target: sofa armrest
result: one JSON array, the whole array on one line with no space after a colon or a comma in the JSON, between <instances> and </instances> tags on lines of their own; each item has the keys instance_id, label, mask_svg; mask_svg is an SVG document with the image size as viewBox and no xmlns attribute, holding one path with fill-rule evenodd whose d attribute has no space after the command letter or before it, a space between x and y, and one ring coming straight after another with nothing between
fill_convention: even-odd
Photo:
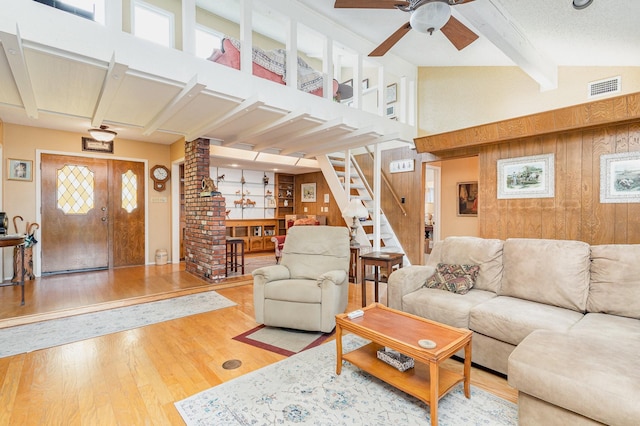
<instances>
[{"instance_id":1,"label":"sofa armrest","mask_svg":"<svg viewBox=\"0 0 640 426\"><path fill-rule=\"evenodd\" d=\"M333 270L324 273L317 278L318 285L322 285L324 281L329 281L335 285L340 285L347 282L347 275L346 271L342 270Z\"/></svg>"},{"instance_id":2,"label":"sofa armrest","mask_svg":"<svg viewBox=\"0 0 640 426\"><path fill-rule=\"evenodd\" d=\"M416 290L425 284L427 279L435 273L435 267L431 266L417 265L407 267L398 269L391 273L388 279L387 290L387 300L388 306L395 309L402 310L402 300L403 296Z\"/></svg>"}]
</instances>

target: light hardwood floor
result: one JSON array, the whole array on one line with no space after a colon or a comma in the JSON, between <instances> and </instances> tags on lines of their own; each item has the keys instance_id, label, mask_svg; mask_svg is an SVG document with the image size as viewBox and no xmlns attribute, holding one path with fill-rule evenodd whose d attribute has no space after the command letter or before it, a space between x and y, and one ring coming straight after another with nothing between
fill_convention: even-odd
<instances>
[{"instance_id":1,"label":"light hardwood floor","mask_svg":"<svg viewBox=\"0 0 640 426\"><path fill-rule=\"evenodd\" d=\"M285 358L280 355L235 341L233 337L256 326L253 316L253 297L250 276L232 278L216 286L210 286L186 273L181 265L168 265L126 268L107 271L62 275L38 279L27 285L27 305L20 309L17 288L0 288L0 326L11 324L21 317L23 322L31 322L39 319L114 306L120 306L216 288L220 294L236 302L236 306L61 346L0 359L0 425L35 425L66 424L100 425L183 424L173 402ZM508 386L504 378L473 368L472 383L515 403L516 391ZM349 311L362 306L360 285L350 284ZM230 359L239 359L243 363L238 369L226 370L221 365ZM462 363L450 360L445 367L462 370ZM387 293L383 284L381 294Z\"/></svg>"}]
</instances>

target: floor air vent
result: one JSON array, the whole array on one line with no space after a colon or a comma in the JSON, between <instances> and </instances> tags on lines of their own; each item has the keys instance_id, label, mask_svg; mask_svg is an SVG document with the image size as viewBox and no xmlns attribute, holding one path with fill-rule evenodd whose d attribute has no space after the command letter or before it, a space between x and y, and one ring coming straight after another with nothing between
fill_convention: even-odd
<instances>
[{"instance_id":1,"label":"floor air vent","mask_svg":"<svg viewBox=\"0 0 640 426\"><path fill-rule=\"evenodd\" d=\"M588 97L590 98L607 94L620 92L621 81L621 77L619 75L618 77L610 78L598 81L588 83Z\"/></svg>"}]
</instances>

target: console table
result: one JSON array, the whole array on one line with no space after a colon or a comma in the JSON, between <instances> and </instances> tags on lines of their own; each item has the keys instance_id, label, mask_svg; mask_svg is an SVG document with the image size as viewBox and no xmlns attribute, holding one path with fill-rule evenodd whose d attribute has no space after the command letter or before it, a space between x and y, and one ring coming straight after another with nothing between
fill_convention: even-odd
<instances>
[{"instance_id":1,"label":"console table","mask_svg":"<svg viewBox=\"0 0 640 426\"><path fill-rule=\"evenodd\" d=\"M390 274L395 266L402 269L404 253L396 253L376 251L360 255L362 266L362 306L366 307L366 280L374 281L374 302L379 302L379 293L378 286L379 282L387 282L380 280L380 268L385 267L387 271L387 274ZM373 279L367 278L366 273L366 266L372 266L374 271Z\"/></svg>"},{"instance_id":2,"label":"console table","mask_svg":"<svg viewBox=\"0 0 640 426\"><path fill-rule=\"evenodd\" d=\"M20 265L22 270L20 272L20 281L18 282L1 283L0 287L9 286L13 286L20 285L21 289L21 306L25 304L24 289L24 280L25 276L24 261L24 251L25 245L26 235L6 235L4 236L0 236L0 248L9 247L16 247L16 246L20 248Z\"/></svg>"}]
</instances>

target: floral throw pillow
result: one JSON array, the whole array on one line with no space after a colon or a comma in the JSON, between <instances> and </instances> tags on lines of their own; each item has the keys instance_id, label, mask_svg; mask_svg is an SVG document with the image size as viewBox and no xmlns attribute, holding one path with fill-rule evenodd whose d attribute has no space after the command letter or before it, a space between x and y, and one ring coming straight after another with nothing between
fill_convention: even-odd
<instances>
[{"instance_id":1,"label":"floral throw pillow","mask_svg":"<svg viewBox=\"0 0 640 426\"><path fill-rule=\"evenodd\" d=\"M466 294L475 284L476 279L480 269L479 265L460 265L439 263L434 274L429 278L423 287L440 289L445 290L459 294Z\"/></svg>"}]
</instances>

